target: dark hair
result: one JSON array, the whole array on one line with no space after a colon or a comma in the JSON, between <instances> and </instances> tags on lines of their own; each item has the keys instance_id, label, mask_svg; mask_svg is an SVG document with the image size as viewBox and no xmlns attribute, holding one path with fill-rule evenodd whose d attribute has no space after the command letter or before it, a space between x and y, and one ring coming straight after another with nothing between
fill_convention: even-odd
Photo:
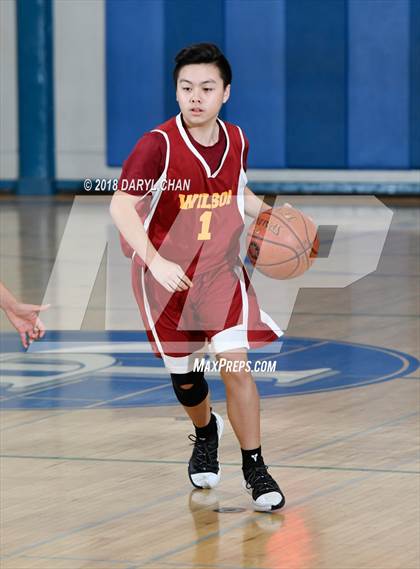
<instances>
[{"instance_id":1,"label":"dark hair","mask_svg":"<svg viewBox=\"0 0 420 569\"><path fill-rule=\"evenodd\" d=\"M188 46L182 49L175 57L175 67L173 73L173 78L176 86L179 73L181 68L189 64L206 63L214 63L218 68L225 87L231 83L232 79L232 72L229 62L221 51L215 44L209 43L200 43Z\"/></svg>"}]
</instances>

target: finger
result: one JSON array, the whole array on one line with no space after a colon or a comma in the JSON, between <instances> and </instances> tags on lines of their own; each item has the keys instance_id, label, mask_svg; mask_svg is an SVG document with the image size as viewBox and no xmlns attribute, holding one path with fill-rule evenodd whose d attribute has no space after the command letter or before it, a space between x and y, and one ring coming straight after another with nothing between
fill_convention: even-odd
<instances>
[{"instance_id":1,"label":"finger","mask_svg":"<svg viewBox=\"0 0 420 569\"><path fill-rule=\"evenodd\" d=\"M36 340L40 339L41 335L41 330L39 328L35 327L33 330L32 337L35 341Z\"/></svg>"},{"instance_id":2,"label":"finger","mask_svg":"<svg viewBox=\"0 0 420 569\"><path fill-rule=\"evenodd\" d=\"M46 329L44 324L40 318L37 318L34 328L40 330L38 331L46 333L45 332Z\"/></svg>"},{"instance_id":3,"label":"finger","mask_svg":"<svg viewBox=\"0 0 420 569\"><path fill-rule=\"evenodd\" d=\"M194 286L193 285L192 281L188 278L186 274L182 273L184 274L179 275L179 278L181 282L187 285L187 288L190 287Z\"/></svg>"},{"instance_id":4,"label":"finger","mask_svg":"<svg viewBox=\"0 0 420 569\"><path fill-rule=\"evenodd\" d=\"M172 283L164 283L163 285L166 290L172 293L173 291L174 293L175 289L173 287Z\"/></svg>"},{"instance_id":5,"label":"finger","mask_svg":"<svg viewBox=\"0 0 420 569\"><path fill-rule=\"evenodd\" d=\"M177 268L176 274L176 278L183 282L189 287L193 286L193 284L192 282L185 273L183 269L178 265L176 265L176 270Z\"/></svg>"},{"instance_id":6,"label":"finger","mask_svg":"<svg viewBox=\"0 0 420 569\"><path fill-rule=\"evenodd\" d=\"M38 331L36 330L29 330L28 333L29 339L32 340L36 339L37 335L38 335Z\"/></svg>"},{"instance_id":7,"label":"finger","mask_svg":"<svg viewBox=\"0 0 420 569\"><path fill-rule=\"evenodd\" d=\"M51 306L51 304L45 304L47 305L43 305L39 306L38 311L41 312L46 310L50 308Z\"/></svg>"},{"instance_id":8,"label":"finger","mask_svg":"<svg viewBox=\"0 0 420 569\"><path fill-rule=\"evenodd\" d=\"M180 291L188 290L188 285L181 280L177 282L177 290Z\"/></svg>"},{"instance_id":9,"label":"finger","mask_svg":"<svg viewBox=\"0 0 420 569\"><path fill-rule=\"evenodd\" d=\"M172 281L170 283L171 288L172 287L172 292L177 292L181 291L180 284L180 282Z\"/></svg>"},{"instance_id":10,"label":"finger","mask_svg":"<svg viewBox=\"0 0 420 569\"><path fill-rule=\"evenodd\" d=\"M187 277L187 275L182 272L177 275L177 284L179 288L180 286L182 290L188 290L192 284L191 280Z\"/></svg>"},{"instance_id":11,"label":"finger","mask_svg":"<svg viewBox=\"0 0 420 569\"><path fill-rule=\"evenodd\" d=\"M27 342L26 333L24 332L22 332L18 335L20 335L21 341L24 348L27 348L28 346Z\"/></svg>"},{"instance_id":12,"label":"finger","mask_svg":"<svg viewBox=\"0 0 420 569\"><path fill-rule=\"evenodd\" d=\"M26 304L22 305L22 307L28 311L32 311L37 312L42 311L40 310L45 309L44 306L47 306L48 308L48 305L27 304Z\"/></svg>"}]
</instances>

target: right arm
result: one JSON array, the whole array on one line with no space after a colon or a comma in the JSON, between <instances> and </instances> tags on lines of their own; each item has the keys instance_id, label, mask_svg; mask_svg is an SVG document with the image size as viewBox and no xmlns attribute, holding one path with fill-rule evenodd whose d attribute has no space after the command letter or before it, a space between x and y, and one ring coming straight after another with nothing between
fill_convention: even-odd
<instances>
[{"instance_id":1,"label":"right arm","mask_svg":"<svg viewBox=\"0 0 420 569\"><path fill-rule=\"evenodd\" d=\"M118 190L114 193L110 206L110 213L113 220L118 229L128 243L132 248L141 258L147 266L150 266L153 260L158 254L148 237L140 218L136 210L136 206L141 198L136 196L130 195L122 191Z\"/></svg>"},{"instance_id":2,"label":"right arm","mask_svg":"<svg viewBox=\"0 0 420 569\"><path fill-rule=\"evenodd\" d=\"M132 195L128 192L117 190L113 196L110 207L110 213L118 229L127 242L149 269L156 280L170 292L185 290L192 284L179 265L163 258L156 250L149 238L139 215L135 207L145 195L136 193ZM132 181L142 179L151 180L158 180L163 173L166 154L166 145L159 133L147 133L140 139L124 164L120 180Z\"/></svg>"},{"instance_id":3,"label":"right arm","mask_svg":"<svg viewBox=\"0 0 420 569\"><path fill-rule=\"evenodd\" d=\"M192 286L192 283L179 265L163 258L157 251L148 237L143 224L136 210L136 204L140 201L140 197L130 195L117 189L112 198L110 208L110 213L115 224L128 243L141 258L148 267L156 280L167 290L171 292L185 290Z\"/></svg>"}]
</instances>

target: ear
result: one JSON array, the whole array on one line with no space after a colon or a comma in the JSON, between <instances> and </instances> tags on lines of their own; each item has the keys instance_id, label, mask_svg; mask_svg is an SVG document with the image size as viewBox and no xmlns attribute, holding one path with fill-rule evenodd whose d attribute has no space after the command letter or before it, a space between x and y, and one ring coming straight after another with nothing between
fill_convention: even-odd
<instances>
[{"instance_id":1,"label":"ear","mask_svg":"<svg viewBox=\"0 0 420 569\"><path fill-rule=\"evenodd\" d=\"M224 91L223 99L223 103L226 103L228 100L230 96L230 85L231 84L227 85Z\"/></svg>"}]
</instances>

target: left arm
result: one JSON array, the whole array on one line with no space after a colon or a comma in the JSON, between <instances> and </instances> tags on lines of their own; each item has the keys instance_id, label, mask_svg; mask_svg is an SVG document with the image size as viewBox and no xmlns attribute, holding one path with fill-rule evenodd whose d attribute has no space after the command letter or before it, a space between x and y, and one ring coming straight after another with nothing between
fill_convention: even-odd
<instances>
[{"instance_id":1,"label":"left arm","mask_svg":"<svg viewBox=\"0 0 420 569\"><path fill-rule=\"evenodd\" d=\"M25 304L18 301L10 291L6 287L0 280L0 308L3 309L10 322L16 329L21 337L22 345L26 348L35 340L42 338L45 334L45 327L39 316L39 312L48 309L51 305L41 305Z\"/></svg>"},{"instance_id":2,"label":"left arm","mask_svg":"<svg viewBox=\"0 0 420 569\"><path fill-rule=\"evenodd\" d=\"M250 216L254 218L258 217L258 215L264 211L270 210L272 207L265 203L264 201L254 194L250 188L246 186L244 194L245 200L244 198L245 204L245 213Z\"/></svg>"}]
</instances>

